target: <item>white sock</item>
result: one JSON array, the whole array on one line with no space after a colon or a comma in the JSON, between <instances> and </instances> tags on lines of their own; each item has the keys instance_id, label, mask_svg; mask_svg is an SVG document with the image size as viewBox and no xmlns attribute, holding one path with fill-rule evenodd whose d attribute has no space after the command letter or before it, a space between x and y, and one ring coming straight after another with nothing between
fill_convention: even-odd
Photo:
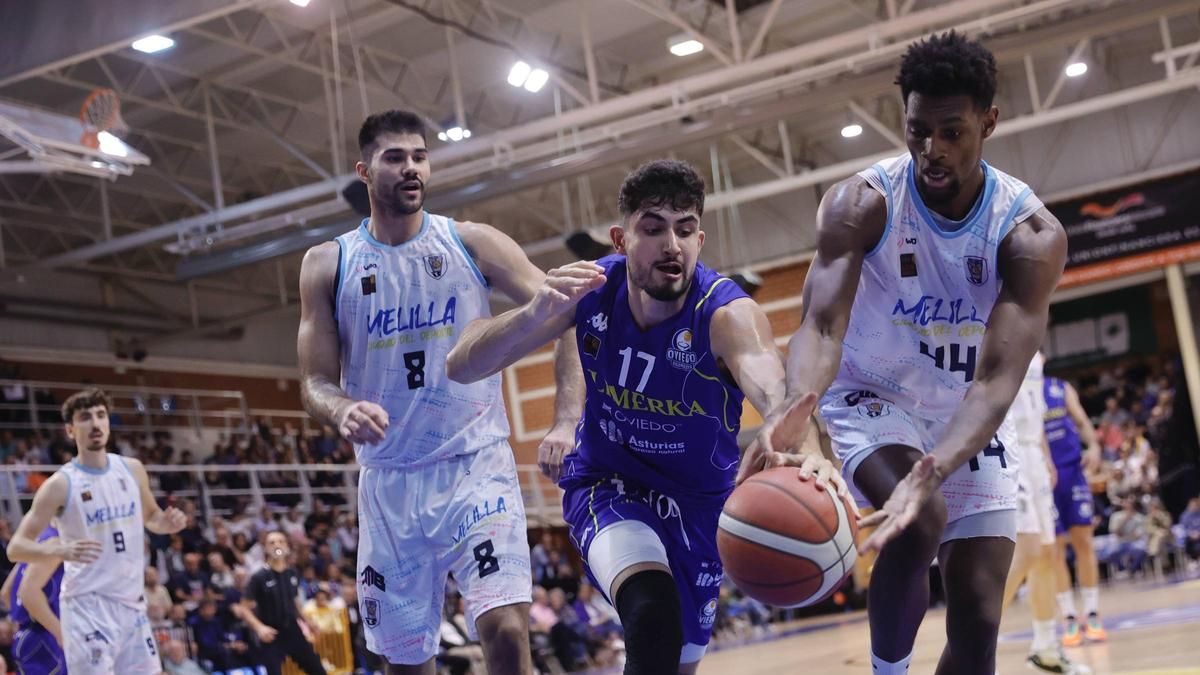
<instances>
[{"instance_id":1,"label":"white sock","mask_svg":"<svg viewBox=\"0 0 1200 675\"><path fill-rule=\"evenodd\" d=\"M1076 617L1078 613L1075 605L1073 592L1069 590L1057 594L1057 599L1060 610L1063 615L1064 619Z\"/></svg>"},{"instance_id":2,"label":"white sock","mask_svg":"<svg viewBox=\"0 0 1200 675\"><path fill-rule=\"evenodd\" d=\"M1099 591L1098 587L1082 587L1081 592L1083 600L1085 614L1098 613L1098 609Z\"/></svg>"},{"instance_id":3,"label":"white sock","mask_svg":"<svg viewBox=\"0 0 1200 675\"><path fill-rule=\"evenodd\" d=\"M1057 639L1054 619L1047 621L1033 621L1033 633L1032 652L1039 653L1053 649L1057 646Z\"/></svg>"},{"instance_id":4,"label":"white sock","mask_svg":"<svg viewBox=\"0 0 1200 675\"><path fill-rule=\"evenodd\" d=\"M911 653L903 658L896 662L892 662L886 661L876 656L872 653L871 657L872 663L872 671L873 675L907 675L912 655Z\"/></svg>"}]
</instances>

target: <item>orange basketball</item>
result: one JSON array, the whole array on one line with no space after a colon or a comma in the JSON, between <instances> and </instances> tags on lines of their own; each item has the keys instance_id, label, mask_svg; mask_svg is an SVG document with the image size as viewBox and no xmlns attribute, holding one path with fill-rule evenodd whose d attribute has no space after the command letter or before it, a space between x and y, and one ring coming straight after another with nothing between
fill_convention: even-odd
<instances>
[{"instance_id":1,"label":"orange basketball","mask_svg":"<svg viewBox=\"0 0 1200 675\"><path fill-rule=\"evenodd\" d=\"M761 472L748 479L731 494L720 516L717 542L725 574L747 595L766 604L782 607L800 607L817 603L830 596L851 572L856 558L857 523L849 506L833 492L818 490L812 480L800 481L797 467L780 467Z\"/></svg>"}]
</instances>

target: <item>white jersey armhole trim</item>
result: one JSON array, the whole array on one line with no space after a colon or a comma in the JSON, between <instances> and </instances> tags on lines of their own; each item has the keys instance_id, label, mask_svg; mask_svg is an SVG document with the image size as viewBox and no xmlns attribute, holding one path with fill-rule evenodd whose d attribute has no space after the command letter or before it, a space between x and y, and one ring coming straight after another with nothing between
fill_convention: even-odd
<instances>
[{"instance_id":1,"label":"white jersey armhole trim","mask_svg":"<svg viewBox=\"0 0 1200 675\"><path fill-rule=\"evenodd\" d=\"M1017 219L1017 215L1024 203L1032 193L1032 188L1026 186L1017 196L1005 216L998 233L996 244L993 255L992 265L998 280L1003 278L998 264L999 250L1002 245L1004 240L1019 221Z\"/></svg>"},{"instance_id":2,"label":"white jersey armhole trim","mask_svg":"<svg viewBox=\"0 0 1200 675\"><path fill-rule=\"evenodd\" d=\"M69 474L69 470L67 466L64 466L61 471L60 471L65 478L68 484L66 494L62 508L62 512L65 513L67 507L71 500L72 488L72 482Z\"/></svg>"},{"instance_id":3,"label":"white jersey armhole trim","mask_svg":"<svg viewBox=\"0 0 1200 675\"><path fill-rule=\"evenodd\" d=\"M874 172L874 177L862 176L867 183L885 197L887 215L886 216L885 227L877 244L864 257L871 257L882 249L889 235L894 211L891 181L881 165L875 164L871 168Z\"/></svg>"},{"instance_id":4,"label":"white jersey armhole trim","mask_svg":"<svg viewBox=\"0 0 1200 675\"><path fill-rule=\"evenodd\" d=\"M477 266L471 254L460 239L455 226L455 222L453 218L447 218L448 230L453 240L465 256L476 278L484 288L490 289L490 285Z\"/></svg>"}]
</instances>

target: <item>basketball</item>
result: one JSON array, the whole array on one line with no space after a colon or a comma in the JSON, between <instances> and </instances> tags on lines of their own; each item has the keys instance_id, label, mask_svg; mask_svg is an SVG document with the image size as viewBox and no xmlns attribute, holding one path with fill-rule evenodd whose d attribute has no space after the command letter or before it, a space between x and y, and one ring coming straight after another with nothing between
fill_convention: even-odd
<instances>
[{"instance_id":1,"label":"basketball","mask_svg":"<svg viewBox=\"0 0 1200 675\"><path fill-rule=\"evenodd\" d=\"M850 573L857 557L856 546L857 524L848 505L833 492L819 490L812 480L800 481L798 467L778 467L761 472L749 478L730 495L719 518L717 542L725 573L745 594L766 604L781 607L800 607L815 604L830 596Z\"/></svg>"}]
</instances>

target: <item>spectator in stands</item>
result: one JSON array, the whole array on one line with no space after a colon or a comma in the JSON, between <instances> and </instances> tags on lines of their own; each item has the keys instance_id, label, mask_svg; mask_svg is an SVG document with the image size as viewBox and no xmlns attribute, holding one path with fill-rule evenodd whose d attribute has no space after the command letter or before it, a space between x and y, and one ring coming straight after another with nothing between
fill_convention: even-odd
<instances>
[{"instance_id":1,"label":"spectator in stands","mask_svg":"<svg viewBox=\"0 0 1200 675\"><path fill-rule=\"evenodd\" d=\"M1148 533L1147 542L1147 552L1151 558L1160 558L1171 551L1175 547L1174 538L1171 530L1173 523L1171 516L1165 509L1160 499L1153 497L1150 501L1150 506L1146 516Z\"/></svg>"},{"instance_id":2,"label":"spectator in stands","mask_svg":"<svg viewBox=\"0 0 1200 675\"><path fill-rule=\"evenodd\" d=\"M341 556L352 560L357 558L357 553L359 534L358 522L356 516L350 513L344 513L339 515L337 522L336 537L340 550Z\"/></svg>"},{"instance_id":3,"label":"spectator in stands","mask_svg":"<svg viewBox=\"0 0 1200 675\"><path fill-rule=\"evenodd\" d=\"M217 589L223 593L228 590L236 588L232 568L226 564L225 559L218 550L211 550L208 554L207 559L209 574L208 586Z\"/></svg>"},{"instance_id":4,"label":"spectator in stands","mask_svg":"<svg viewBox=\"0 0 1200 675\"><path fill-rule=\"evenodd\" d=\"M175 601L182 604L189 613L197 608L202 597L207 580L201 568L202 559L200 553L185 553L184 558L184 571L172 577L168 585Z\"/></svg>"},{"instance_id":5,"label":"spectator in stands","mask_svg":"<svg viewBox=\"0 0 1200 675\"><path fill-rule=\"evenodd\" d=\"M207 553L218 553L223 559L226 566L231 568L238 565L242 564L242 557L240 552L236 550L228 527L223 525L214 526L211 542L207 547Z\"/></svg>"},{"instance_id":6,"label":"spectator in stands","mask_svg":"<svg viewBox=\"0 0 1200 675\"><path fill-rule=\"evenodd\" d=\"M550 567L550 552L556 549L553 533L548 529L542 531L539 542L531 548L531 565L533 572L533 580L535 584L541 585L543 580L547 578Z\"/></svg>"},{"instance_id":7,"label":"spectator in stands","mask_svg":"<svg viewBox=\"0 0 1200 675\"><path fill-rule=\"evenodd\" d=\"M197 656L202 666L209 670L227 670L240 660L236 651L234 641L226 641L226 627L217 614L218 603L211 599L205 599L199 605L198 611L188 618L187 622L197 647ZM240 646L243 654L246 650L246 646L243 642Z\"/></svg>"},{"instance_id":8,"label":"spectator in stands","mask_svg":"<svg viewBox=\"0 0 1200 675\"><path fill-rule=\"evenodd\" d=\"M1189 500L1187 510L1181 515L1180 524L1183 528L1185 552L1189 558L1189 570L1194 571L1200 564L1200 497L1195 497Z\"/></svg>"},{"instance_id":9,"label":"spectator in stands","mask_svg":"<svg viewBox=\"0 0 1200 675\"><path fill-rule=\"evenodd\" d=\"M573 607L577 615L587 626L589 638L594 640L609 639L621 635L623 631L617 611L603 596L597 593L589 581L583 580L580 585Z\"/></svg>"},{"instance_id":10,"label":"spectator in stands","mask_svg":"<svg viewBox=\"0 0 1200 675\"><path fill-rule=\"evenodd\" d=\"M207 549L208 543L205 537L204 531L199 522L194 512L188 515L187 525L178 534L183 543L183 548L186 553L202 553Z\"/></svg>"},{"instance_id":11,"label":"spectator in stands","mask_svg":"<svg viewBox=\"0 0 1200 675\"><path fill-rule=\"evenodd\" d=\"M298 506L293 506L288 509L286 515L279 521L279 526L292 542L298 543L307 540L307 536L304 521L301 516Z\"/></svg>"},{"instance_id":12,"label":"spectator in stands","mask_svg":"<svg viewBox=\"0 0 1200 675\"><path fill-rule=\"evenodd\" d=\"M152 606L160 606L164 618L172 603L171 595L167 588L160 584L158 570L152 566L148 566L145 571L144 576L144 595L148 610Z\"/></svg>"},{"instance_id":13,"label":"spectator in stands","mask_svg":"<svg viewBox=\"0 0 1200 675\"><path fill-rule=\"evenodd\" d=\"M257 538L260 533L265 533L280 527L277 515L274 511L269 503L264 502L259 508L258 515L254 521L252 537Z\"/></svg>"},{"instance_id":14,"label":"spectator in stands","mask_svg":"<svg viewBox=\"0 0 1200 675\"><path fill-rule=\"evenodd\" d=\"M448 596L439 632L440 653L437 659L450 670L451 675L464 675L468 673L486 673L481 642L470 639L464 625L455 621L455 616L461 614L462 596Z\"/></svg>"},{"instance_id":15,"label":"spectator in stands","mask_svg":"<svg viewBox=\"0 0 1200 675\"><path fill-rule=\"evenodd\" d=\"M1120 570L1131 573L1141 569L1147 555L1146 543L1148 534L1145 516L1138 512L1135 499L1130 496L1122 501L1121 509L1112 515L1109 525L1109 531L1117 537L1118 545L1110 559L1115 562Z\"/></svg>"},{"instance_id":16,"label":"spectator in stands","mask_svg":"<svg viewBox=\"0 0 1200 675\"><path fill-rule=\"evenodd\" d=\"M177 640L169 640L161 646L164 669L167 675L205 675L205 671L193 660L187 656L185 645Z\"/></svg>"},{"instance_id":17,"label":"spectator in stands","mask_svg":"<svg viewBox=\"0 0 1200 675\"><path fill-rule=\"evenodd\" d=\"M162 551L160 569L168 578L168 582L185 570L184 561L184 551L183 540L176 534L170 535L168 547Z\"/></svg>"},{"instance_id":18,"label":"spectator in stands","mask_svg":"<svg viewBox=\"0 0 1200 675\"><path fill-rule=\"evenodd\" d=\"M313 598L319 588L320 583L315 569L310 563L302 568L301 577L299 581L299 594L302 600L307 600Z\"/></svg>"},{"instance_id":19,"label":"spectator in stands","mask_svg":"<svg viewBox=\"0 0 1200 675\"><path fill-rule=\"evenodd\" d=\"M342 633L342 624L340 618L340 612L331 604L332 596L328 587L323 583L318 585L313 597L304 603L302 609L302 616L320 633Z\"/></svg>"}]
</instances>

